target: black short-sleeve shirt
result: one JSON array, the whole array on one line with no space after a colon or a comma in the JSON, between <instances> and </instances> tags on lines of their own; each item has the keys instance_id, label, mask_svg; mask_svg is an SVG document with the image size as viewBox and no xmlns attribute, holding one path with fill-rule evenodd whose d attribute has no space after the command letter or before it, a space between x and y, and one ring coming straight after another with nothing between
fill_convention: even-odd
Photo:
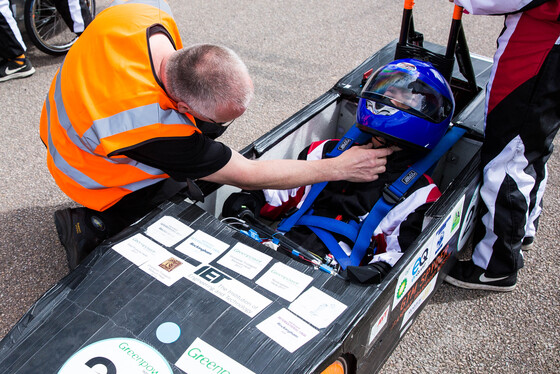
<instances>
[{"instance_id":1,"label":"black short-sleeve shirt","mask_svg":"<svg viewBox=\"0 0 560 374\"><path fill-rule=\"evenodd\" d=\"M222 143L213 140L206 136L199 133L195 133L189 137L176 138L154 139L151 141L126 150L122 154L134 160L161 170L177 181L186 181L187 178L192 179L197 179L210 175L224 167L231 158L232 154L231 149Z\"/></svg>"}]
</instances>

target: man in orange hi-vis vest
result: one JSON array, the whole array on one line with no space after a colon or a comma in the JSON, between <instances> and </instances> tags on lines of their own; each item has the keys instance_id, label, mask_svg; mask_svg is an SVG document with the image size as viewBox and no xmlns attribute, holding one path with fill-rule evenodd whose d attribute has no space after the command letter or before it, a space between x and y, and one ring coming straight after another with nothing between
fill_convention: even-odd
<instances>
[{"instance_id":1,"label":"man in orange hi-vis vest","mask_svg":"<svg viewBox=\"0 0 560 374\"><path fill-rule=\"evenodd\" d=\"M247 189L277 188L282 189L333 180L372 181L385 170L386 157L394 151L389 148L372 150L370 145L353 148L336 158L312 161L282 160L257 161L248 159L214 139L225 130L227 124L243 114L253 95L253 84L245 65L234 52L223 46L200 44L184 48L168 4L162 0L116 1L97 16L70 50L52 82L41 114L41 138L47 148L47 165L57 184L65 194L84 207L55 211L55 223L59 237L66 251L70 269L74 268L104 239L115 234L150 211L173 194L190 179L200 179Z\"/></svg>"}]
</instances>

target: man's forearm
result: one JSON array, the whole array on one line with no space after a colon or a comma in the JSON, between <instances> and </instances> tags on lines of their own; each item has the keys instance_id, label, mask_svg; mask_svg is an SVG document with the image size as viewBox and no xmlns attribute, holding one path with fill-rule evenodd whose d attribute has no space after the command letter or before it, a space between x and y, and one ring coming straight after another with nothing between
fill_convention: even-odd
<instances>
[{"instance_id":1,"label":"man's forearm","mask_svg":"<svg viewBox=\"0 0 560 374\"><path fill-rule=\"evenodd\" d=\"M297 160L268 160L258 161L246 159L237 152L233 152L230 162L223 168L217 172L202 179L218 183L233 185L245 189L262 189L266 188L277 189L293 188L325 181L345 180L363 182L377 179L377 175L385 171L386 156L393 152L389 149L379 149L375 150L365 147L355 147L336 158L309 161Z\"/></svg>"}]
</instances>

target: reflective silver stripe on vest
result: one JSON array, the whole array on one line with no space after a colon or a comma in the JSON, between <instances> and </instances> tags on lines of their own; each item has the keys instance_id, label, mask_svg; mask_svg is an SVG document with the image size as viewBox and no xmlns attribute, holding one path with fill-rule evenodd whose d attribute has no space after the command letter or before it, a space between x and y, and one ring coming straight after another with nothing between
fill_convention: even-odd
<instances>
[{"instance_id":1,"label":"reflective silver stripe on vest","mask_svg":"<svg viewBox=\"0 0 560 374\"><path fill-rule=\"evenodd\" d=\"M65 109L64 103L61 94L61 77L60 71L57 76L54 98L60 124L65 129L70 140L82 151L89 153L98 157L102 157L109 162L114 164L121 163L126 163L137 168L150 175L159 175L165 173L158 169L135 161L129 158L112 159L96 153L94 151L100 144L100 139L133 129L151 125L155 123L170 124L174 125L179 124L192 125L192 122L185 116L173 110L164 110L157 104L153 104L128 110L107 118L95 121L93 125L84 133L83 138L79 136L73 127ZM148 119L154 122L147 122Z\"/></svg>"},{"instance_id":2,"label":"reflective silver stripe on vest","mask_svg":"<svg viewBox=\"0 0 560 374\"><path fill-rule=\"evenodd\" d=\"M167 13L172 17L173 17L170 6L169 5L166 1L160 0L133 0L129 1L123 0L115 0L109 5L112 6L126 4L144 4L153 6Z\"/></svg>"},{"instance_id":3,"label":"reflective silver stripe on vest","mask_svg":"<svg viewBox=\"0 0 560 374\"><path fill-rule=\"evenodd\" d=\"M103 159L113 164L120 164L125 163L151 175L160 175L165 173L160 170L125 157L113 159L94 153L94 149L100 144L99 139L133 129L154 124L145 121L146 118L151 118L155 123L172 124L182 123L186 125L192 124L187 117L180 114L173 110L163 110L157 103L129 110L95 122L82 137L77 134L70 121L65 109L61 94L61 72L59 71L56 78L54 99L58 114L59 123L66 130L67 135L74 145L82 151ZM99 189L108 187L100 184L69 164L60 154L52 142L50 128L51 124L50 117L50 104L47 96L46 103L47 107L48 133L49 151L57 168L63 173L86 189ZM135 182L121 187L134 191L155 183L166 178L156 178ZM100 129L103 135L96 134L95 129ZM126 122L120 124L121 120Z\"/></svg>"},{"instance_id":4,"label":"reflective silver stripe on vest","mask_svg":"<svg viewBox=\"0 0 560 374\"><path fill-rule=\"evenodd\" d=\"M88 141L82 137L79 136L73 127L67 114L61 94L61 73L59 72L57 76L54 98L55 104L57 109L59 122L66 131L69 138L76 147L85 152L95 156L104 158L108 162L115 164L121 164L124 162L136 167L146 173L152 175L159 175L165 173L158 169L132 160L127 158L112 159L108 157L94 153L95 148L99 145L99 141L92 143L88 145ZM107 132L108 136L112 135L108 132ZM85 135L90 131L88 130L84 135ZM110 127L110 124L105 125Z\"/></svg>"},{"instance_id":5,"label":"reflective silver stripe on vest","mask_svg":"<svg viewBox=\"0 0 560 374\"><path fill-rule=\"evenodd\" d=\"M101 143L100 139L106 138L115 135L134 129L152 125L158 123L165 125L175 125L180 124L193 126L192 122L185 116L174 110L170 109L166 110L162 109L158 103L154 103L134 108L118 113L112 116L94 121L92 125L83 135L82 140L87 147L92 150L96 149Z\"/></svg>"},{"instance_id":6,"label":"reflective silver stripe on vest","mask_svg":"<svg viewBox=\"0 0 560 374\"><path fill-rule=\"evenodd\" d=\"M56 167L62 172L68 176L79 184L85 188L90 189L101 189L106 187L99 184L77 169L68 164L64 159L57 151L52 141L51 132L50 109L50 101L47 94L46 102L45 100L46 106L48 122L48 150L51 156Z\"/></svg>"}]
</instances>

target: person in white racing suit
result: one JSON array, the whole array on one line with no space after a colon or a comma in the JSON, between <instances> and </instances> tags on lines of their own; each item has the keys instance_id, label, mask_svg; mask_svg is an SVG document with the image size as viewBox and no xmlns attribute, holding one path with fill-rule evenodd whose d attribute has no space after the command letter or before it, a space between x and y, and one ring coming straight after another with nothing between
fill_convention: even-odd
<instances>
[{"instance_id":1,"label":"person in white racing suit","mask_svg":"<svg viewBox=\"0 0 560 374\"><path fill-rule=\"evenodd\" d=\"M360 130L368 134L375 148L396 144L402 149L387 158L386 171L375 181L364 183L341 181L329 182L313 201L313 216L324 217L358 225L364 221L378 200L382 198L385 188L396 180L413 164L423 156L439 142L449 125L454 106L452 93L444 78L430 64L412 59L395 61L379 69L366 83L358 106L357 125ZM423 175L409 189L403 198L379 223L372 234L368 249L359 266L347 266L346 274L350 280L362 283L379 283L421 232L425 211L442 195L429 175ZM231 195L224 204L222 216L238 216L241 211L248 208L254 215L274 221L289 216L294 210L299 209L310 194L311 186L283 190L242 191ZM284 234L292 242L329 261L333 261L332 250L309 226L297 224ZM297 157L304 160L318 160L324 158L337 147L339 140L322 140L311 143ZM334 238L345 253L350 255L354 242L343 234L332 232ZM435 121L427 121L417 117L418 112L426 113L430 111L440 113ZM290 253L291 248L286 248L281 241L279 250ZM422 134L410 134L417 131Z\"/></svg>"},{"instance_id":2,"label":"person in white racing suit","mask_svg":"<svg viewBox=\"0 0 560 374\"><path fill-rule=\"evenodd\" d=\"M504 28L498 39L491 75L486 89L485 138L481 152L483 179L481 190L482 207L475 230L475 245L471 260L458 262L446 278L447 282L462 288L501 291L512 291L516 285L518 270L524 266L522 249L527 249L532 245L542 207L542 201L547 179L547 162L553 150L553 141L560 125L560 0L530 0L507 1L485 0L454 0L455 4L463 7L468 13L488 15L505 15Z\"/></svg>"}]
</instances>

